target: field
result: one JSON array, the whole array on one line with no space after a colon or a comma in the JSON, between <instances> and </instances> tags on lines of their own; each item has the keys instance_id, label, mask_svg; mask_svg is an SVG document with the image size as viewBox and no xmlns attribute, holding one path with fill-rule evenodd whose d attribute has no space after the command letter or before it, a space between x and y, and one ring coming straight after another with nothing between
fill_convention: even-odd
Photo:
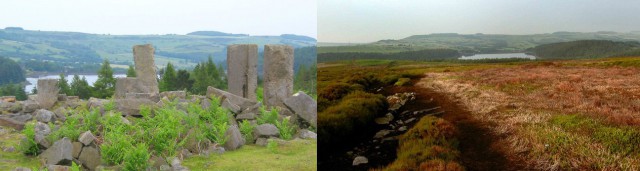
<instances>
[{"instance_id":1,"label":"field","mask_svg":"<svg viewBox=\"0 0 640 171\"><path fill-rule=\"evenodd\" d=\"M459 145L447 145L444 154L424 158L420 161L407 161L400 156L410 155L411 150L398 150L396 162L386 167L373 167L383 169L399 168L397 163L439 164L438 167L446 170L457 168L455 162L470 170L484 169L513 170L531 169L538 170L636 170L640 168L640 107L640 57L581 60L501 62L487 63L461 63L367 60L334 62L319 64L319 89L321 98L323 88L348 81L353 75L365 72L376 74L383 80L383 75L405 77L411 78L412 85L392 89L417 92L419 98L431 98L446 111L441 118L455 126L457 133L453 139L459 139ZM426 130L430 129L415 126L400 137L400 142L407 142L406 138L413 129ZM440 139L443 135L431 134L421 139ZM319 122L329 115L319 108ZM428 122L433 117L423 117L421 122ZM329 106L347 102L331 102ZM397 149L406 149L407 145L400 145ZM325 141L325 137L320 134L320 140Z\"/></svg>"}]
</instances>

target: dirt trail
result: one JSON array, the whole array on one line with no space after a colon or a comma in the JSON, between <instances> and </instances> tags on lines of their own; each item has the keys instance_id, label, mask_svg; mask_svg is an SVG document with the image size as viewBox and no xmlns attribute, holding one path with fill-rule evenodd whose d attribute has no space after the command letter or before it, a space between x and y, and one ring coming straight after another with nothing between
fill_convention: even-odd
<instances>
[{"instance_id":1,"label":"dirt trail","mask_svg":"<svg viewBox=\"0 0 640 171\"><path fill-rule=\"evenodd\" d=\"M451 99L448 96L421 86L420 84L416 84L408 90L418 93L417 101L433 101L427 106L440 106L445 112L442 118L456 125L460 134L458 138L460 142L459 149L461 153L460 163L469 170L521 170L518 165L509 161L500 151L505 150L501 147L496 145L495 141L500 138L487 129L493 126L489 123L484 123L474 119L471 117L472 113L458 103ZM426 105L423 103L412 103L409 108L414 107L411 105Z\"/></svg>"}]
</instances>

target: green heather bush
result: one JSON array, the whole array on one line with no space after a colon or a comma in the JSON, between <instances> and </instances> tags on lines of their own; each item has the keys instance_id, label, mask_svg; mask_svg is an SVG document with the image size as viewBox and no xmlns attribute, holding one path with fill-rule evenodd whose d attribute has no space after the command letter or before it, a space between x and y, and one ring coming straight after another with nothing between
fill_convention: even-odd
<instances>
[{"instance_id":1,"label":"green heather bush","mask_svg":"<svg viewBox=\"0 0 640 171\"><path fill-rule=\"evenodd\" d=\"M216 98L212 98L211 103L211 107L207 111L202 113L200 117L203 121L208 122L205 126L206 126L205 133L206 137L212 141L221 144L225 144L227 139L228 138L224 135L229 127L228 121L229 119L229 112L227 109L220 107L220 99Z\"/></svg>"},{"instance_id":2,"label":"green heather bush","mask_svg":"<svg viewBox=\"0 0 640 171\"><path fill-rule=\"evenodd\" d=\"M239 123L239 128L241 133L245 139L246 142L254 142L253 131L253 130L255 127L255 126L251 124L248 120L243 120L243 121Z\"/></svg>"},{"instance_id":3,"label":"green heather bush","mask_svg":"<svg viewBox=\"0 0 640 171\"><path fill-rule=\"evenodd\" d=\"M457 131L454 125L443 119L431 116L427 116L422 118L414 127L410 129L399 138L399 146L397 152L397 159L383 170L408 170L418 168L429 168L437 170L464 170L462 166L457 162L460 152L456 150L459 143L456 138L457 134Z\"/></svg>"},{"instance_id":4,"label":"green heather bush","mask_svg":"<svg viewBox=\"0 0 640 171\"><path fill-rule=\"evenodd\" d=\"M78 118L82 116L75 115L77 116L72 116L68 117L58 130L53 131L46 137L49 142L54 142L64 137L67 137L73 141L73 140L77 140L81 132L79 128L79 124L80 122ZM54 124L50 124L51 127ZM53 127L50 129L54 130Z\"/></svg>"},{"instance_id":5,"label":"green heather bush","mask_svg":"<svg viewBox=\"0 0 640 171\"><path fill-rule=\"evenodd\" d=\"M99 124L99 120L101 116L101 114L98 108L96 108L89 112L85 111L83 111L79 114L82 116L83 116L83 123L80 129L80 131L90 131L95 134L97 132Z\"/></svg>"},{"instance_id":6,"label":"green heather bush","mask_svg":"<svg viewBox=\"0 0 640 171\"><path fill-rule=\"evenodd\" d=\"M280 138L287 140L293 139L292 138L295 133L295 125L291 124L289 120L289 117L285 117L282 121L278 122L276 120L275 126L278 128L279 132Z\"/></svg>"},{"instance_id":7,"label":"green heather bush","mask_svg":"<svg viewBox=\"0 0 640 171\"><path fill-rule=\"evenodd\" d=\"M22 130L22 134L26 135L25 136L26 141L22 141L19 147L19 150L23 153L29 155L35 155L39 152L39 148L36 142L35 141L35 123L33 122L28 122L27 124L26 122L24 129Z\"/></svg>"},{"instance_id":8,"label":"green heather bush","mask_svg":"<svg viewBox=\"0 0 640 171\"><path fill-rule=\"evenodd\" d=\"M385 114L383 113L387 108L387 104L386 99L383 95L368 93L361 91L357 91L351 93L343 98L339 103L328 108L318 114L318 133L321 138L319 141L324 141L324 143L329 143L332 141L337 141L346 137L353 138L358 138L353 135L364 135L363 133L355 134L356 130L372 125L375 118L380 115Z\"/></svg>"},{"instance_id":9,"label":"green heather bush","mask_svg":"<svg viewBox=\"0 0 640 171\"><path fill-rule=\"evenodd\" d=\"M401 78L396 81L394 85L397 86L402 86L409 85L410 81L410 78Z\"/></svg>"},{"instance_id":10,"label":"green heather bush","mask_svg":"<svg viewBox=\"0 0 640 171\"><path fill-rule=\"evenodd\" d=\"M100 145L101 151L102 160L110 164L119 164L124 161L124 152L129 150L134 147L131 143L135 141L133 137L128 134L131 127L122 122L121 118L120 113L110 113L101 118L100 123L104 126L103 133L103 143Z\"/></svg>"},{"instance_id":11,"label":"green heather bush","mask_svg":"<svg viewBox=\"0 0 640 171\"><path fill-rule=\"evenodd\" d=\"M185 117L184 113L176 108L174 102L167 102L164 107L155 110L155 117L146 117L138 121L135 126L140 130L144 131L141 136L142 137L141 142L149 142L152 148L156 154L162 154L168 156L172 156L176 153L177 148L181 146L180 141L181 140L180 135L186 133L187 130L182 122L182 117ZM149 107L144 107L140 109L143 116L150 116L150 111Z\"/></svg>"},{"instance_id":12,"label":"green heather bush","mask_svg":"<svg viewBox=\"0 0 640 171\"><path fill-rule=\"evenodd\" d=\"M273 124L275 125L278 119L278 112L277 108L271 108L271 109L268 113L263 105L260 108L260 115L257 119L257 121L259 125L267 123Z\"/></svg>"},{"instance_id":13,"label":"green heather bush","mask_svg":"<svg viewBox=\"0 0 640 171\"><path fill-rule=\"evenodd\" d=\"M148 150L148 146L144 143L139 143L133 148L127 151L124 157L124 170L129 171L145 170L148 166L148 161L150 157L150 154Z\"/></svg>"}]
</instances>

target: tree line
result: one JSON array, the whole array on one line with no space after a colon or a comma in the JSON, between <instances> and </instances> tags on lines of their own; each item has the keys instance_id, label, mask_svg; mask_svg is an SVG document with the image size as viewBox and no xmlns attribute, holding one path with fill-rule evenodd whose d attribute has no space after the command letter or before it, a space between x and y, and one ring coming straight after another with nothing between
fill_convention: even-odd
<instances>
[{"instance_id":1,"label":"tree line","mask_svg":"<svg viewBox=\"0 0 640 171\"><path fill-rule=\"evenodd\" d=\"M547 59L569 59L592 58L599 58L613 56L622 56L638 54L638 50L640 47L640 43L636 42L619 42L607 40L580 40L578 41L573 41L540 45L533 48L528 49L529 52L535 54L536 57Z\"/></svg>"},{"instance_id":2,"label":"tree line","mask_svg":"<svg viewBox=\"0 0 640 171\"><path fill-rule=\"evenodd\" d=\"M332 53L322 53L318 54L317 61L320 62L326 62L344 60L372 59L383 59L406 60L418 60L427 61L431 60L454 59L458 58L462 55L456 50L450 49L424 49L426 50L410 51L390 53L372 53L354 52Z\"/></svg>"}]
</instances>

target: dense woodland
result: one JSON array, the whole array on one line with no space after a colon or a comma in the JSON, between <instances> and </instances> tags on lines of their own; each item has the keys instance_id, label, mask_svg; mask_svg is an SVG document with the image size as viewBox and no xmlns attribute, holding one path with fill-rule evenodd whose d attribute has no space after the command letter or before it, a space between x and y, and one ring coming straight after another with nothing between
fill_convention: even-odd
<instances>
[{"instance_id":1,"label":"dense woodland","mask_svg":"<svg viewBox=\"0 0 640 171\"><path fill-rule=\"evenodd\" d=\"M325 62L343 60L371 59L384 59L407 60L413 60L428 61L433 60L452 59L456 59L461 56L457 50L449 49L424 49L426 50L410 51L403 52L385 53L366 53L356 52L334 53L322 53L318 54L318 62Z\"/></svg>"},{"instance_id":2,"label":"dense woodland","mask_svg":"<svg viewBox=\"0 0 640 171\"><path fill-rule=\"evenodd\" d=\"M604 40L581 40L577 41L554 43L537 46L528 50L536 56L545 59L569 59L592 58L597 58L613 56L617 56L638 55L639 53L640 43L636 42L619 42Z\"/></svg>"},{"instance_id":3,"label":"dense woodland","mask_svg":"<svg viewBox=\"0 0 640 171\"><path fill-rule=\"evenodd\" d=\"M24 72L18 63L8 58L0 57L0 86L3 85L13 83L20 83L24 81L25 81L25 76Z\"/></svg>"}]
</instances>

